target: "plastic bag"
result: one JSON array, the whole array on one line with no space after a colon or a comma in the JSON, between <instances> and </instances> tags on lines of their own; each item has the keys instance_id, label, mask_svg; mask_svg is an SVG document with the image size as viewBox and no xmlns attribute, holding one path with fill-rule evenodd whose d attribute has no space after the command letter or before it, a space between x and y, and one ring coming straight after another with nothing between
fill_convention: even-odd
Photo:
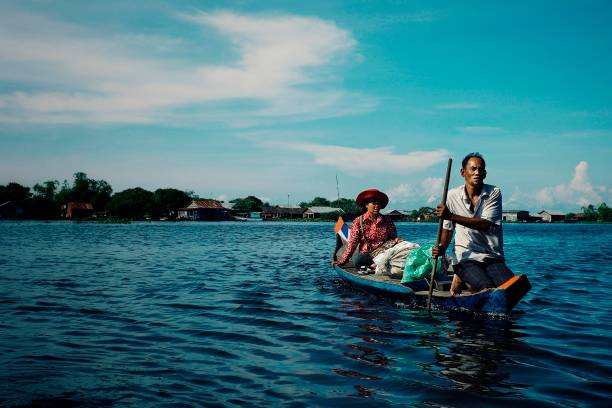
<instances>
[{"instance_id":1,"label":"plastic bag","mask_svg":"<svg viewBox=\"0 0 612 408\"><path fill-rule=\"evenodd\" d=\"M432 269L434 260L433 259L431 250L434 245L428 245L413 250L409 253L406 259L406 266L405 266L401 283L410 283L421 279L428 278L431 276ZM442 262L438 259L436 271L436 275L440 273L441 265Z\"/></svg>"},{"instance_id":2,"label":"plastic bag","mask_svg":"<svg viewBox=\"0 0 612 408\"><path fill-rule=\"evenodd\" d=\"M374 262L376 265L376 275L385 275L400 279L402 278L408 254L414 249L419 247L420 245L403 240L381 253L374 258Z\"/></svg>"}]
</instances>

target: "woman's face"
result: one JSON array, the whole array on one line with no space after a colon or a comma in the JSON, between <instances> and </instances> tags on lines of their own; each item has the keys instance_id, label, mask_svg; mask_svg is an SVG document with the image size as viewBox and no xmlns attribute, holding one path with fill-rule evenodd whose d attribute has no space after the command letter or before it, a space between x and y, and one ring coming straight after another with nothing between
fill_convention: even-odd
<instances>
[{"instance_id":1,"label":"woman's face","mask_svg":"<svg viewBox=\"0 0 612 408\"><path fill-rule=\"evenodd\" d=\"M372 216L376 216L379 214L380 208L380 202L377 200L370 200L366 205L367 212Z\"/></svg>"}]
</instances>

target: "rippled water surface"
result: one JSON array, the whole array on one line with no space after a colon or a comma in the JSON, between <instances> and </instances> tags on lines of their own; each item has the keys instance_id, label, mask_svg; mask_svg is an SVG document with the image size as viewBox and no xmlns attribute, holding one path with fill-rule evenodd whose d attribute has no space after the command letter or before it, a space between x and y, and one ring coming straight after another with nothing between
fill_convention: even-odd
<instances>
[{"instance_id":1,"label":"rippled water surface","mask_svg":"<svg viewBox=\"0 0 612 408\"><path fill-rule=\"evenodd\" d=\"M438 311L413 310L343 287L328 266L334 240L332 223L139 223L119 225L63 223L0 222L0 406L82 406L435 406L610 406L612 323L611 303L612 225L505 225L505 247L509 266L516 272L527 273L534 287L509 319L481 318ZM398 224L399 235L417 243L433 242L437 225Z\"/></svg>"}]
</instances>

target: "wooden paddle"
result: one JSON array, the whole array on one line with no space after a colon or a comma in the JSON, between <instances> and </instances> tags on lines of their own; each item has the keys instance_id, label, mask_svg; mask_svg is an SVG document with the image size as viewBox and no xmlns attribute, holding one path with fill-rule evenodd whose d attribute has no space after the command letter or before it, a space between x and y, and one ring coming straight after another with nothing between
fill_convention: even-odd
<instances>
[{"instance_id":1,"label":"wooden paddle","mask_svg":"<svg viewBox=\"0 0 612 408\"><path fill-rule=\"evenodd\" d=\"M433 289L433 287L438 260L436 256L433 265L429 285L429 290L427 304L427 309L429 313L431 310L431 304ZM447 168L442 201L442 203L446 204L450 174L452 163L452 158L449 158ZM436 246L439 245L441 239L443 224L444 220L440 217L439 222L437 234Z\"/></svg>"}]
</instances>

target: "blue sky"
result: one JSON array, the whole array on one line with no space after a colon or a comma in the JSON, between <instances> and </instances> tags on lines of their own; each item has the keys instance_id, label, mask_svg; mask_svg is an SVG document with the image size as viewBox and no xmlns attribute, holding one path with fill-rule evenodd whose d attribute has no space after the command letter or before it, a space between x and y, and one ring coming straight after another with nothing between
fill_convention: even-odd
<instances>
[{"instance_id":1,"label":"blue sky","mask_svg":"<svg viewBox=\"0 0 612 408\"><path fill-rule=\"evenodd\" d=\"M487 158L488 182L502 187L505 209L577 211L585 203L612 202L612 5L607 1L308 1L165 1L118 2L8 1L0 3L0 184L16 181L29 186L49 179L71 180L73 172L84 171L92 178L108 180L116 191L137 186L149 189L173 187L194 191L201 196L228 199L252 194L276 204L294 204L319 196L335 199L337 174L341 196L352 197L365 188L377 187L391 195L391 207L408 209L434 204L440 195L447 157L455 159L451 185L459 185L459 161L469 151L479 151Z\"/></svg>"}]
</instances>

